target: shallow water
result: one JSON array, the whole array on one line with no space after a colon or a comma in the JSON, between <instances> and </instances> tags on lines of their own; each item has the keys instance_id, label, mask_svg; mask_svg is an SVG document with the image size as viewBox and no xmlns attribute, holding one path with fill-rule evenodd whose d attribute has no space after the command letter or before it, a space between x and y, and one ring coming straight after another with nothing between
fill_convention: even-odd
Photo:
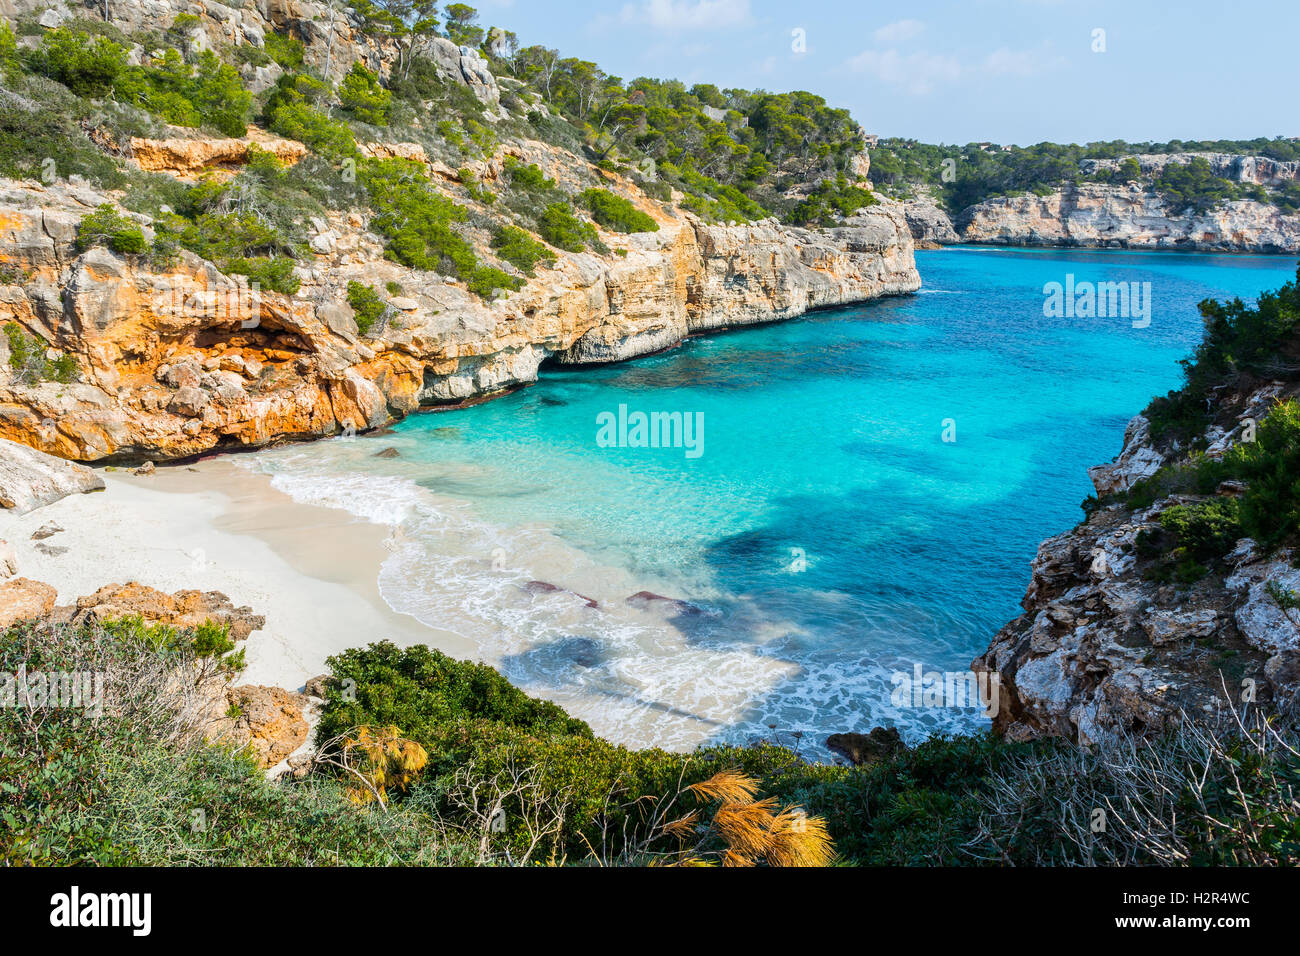
<instances>
[{"instance_id":1,"label":"shallow water","mask_svg":"<svg viewBox=\"0 0 1300 956\"><path fill-rule=\"evenodd\" d=\"M802 320L698 338L671 353L596 369L545 368L538 385L484 405L409 418L382 439L340 439L243 458L301 500L330 503L396 526L379 584L393 608L470 638L515 684L564 704L613 740L674 747L802 732L812 753L827 733L891 723L910 737L977 728L985 719L975 707L894 707L892 675L915 669L962 672L1018 609L1038 542L1075 524L1091 487L1085 469L1118 453L1127 419L1180 380L1178 362L1200 338L1197 301L1214 295L1250 298L1295 276L1295 261L1285 257L955 248L917 254L925 286L920 294L813 314ZM1043 284L1067 280L1149 282L1153 306L1147 328L1127 318L1045 318ZM703 425L696 448L605 447L597 438L602 413L617 415L621 404L630 412L680 412ZM643 589L684 600L699 609L625 600ZM537 579L597 600L596 609L574 594L527 585ZM396 460L372 457L388 445L400 450Z\"/></svg>"}]
</instances>

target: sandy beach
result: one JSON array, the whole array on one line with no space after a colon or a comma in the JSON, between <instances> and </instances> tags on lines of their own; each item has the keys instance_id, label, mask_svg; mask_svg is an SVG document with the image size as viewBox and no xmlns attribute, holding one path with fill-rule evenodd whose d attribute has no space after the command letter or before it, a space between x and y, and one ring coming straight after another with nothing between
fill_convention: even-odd
<instances>
[{"instance_id":1,"label":"sandy beach","mask_svg":"<svg viewBox=\"0 0 1300 956\"><path fill-rule=\"evenodd\" d=\"M216 590L266 616L266 626L247 639L247 667L239 682L300 689L306 680L327 670L326 658L345 649L387 639L405 645L424 643L460 658L477 658L473 643L394 611L381 597L376 581L390 530L337 509L301 504L272 487L270 479L240 467L227 458L162 468L150 477L98 468L107 486L104 492L71 496L22 516L0 515L0 534L17 552L19 574L55 586L60 604L69 604L107 584L134 581L169 592L181 589ZM64 529L39 541L32 534L49 523Z\"/></svg>"}]
</instances>

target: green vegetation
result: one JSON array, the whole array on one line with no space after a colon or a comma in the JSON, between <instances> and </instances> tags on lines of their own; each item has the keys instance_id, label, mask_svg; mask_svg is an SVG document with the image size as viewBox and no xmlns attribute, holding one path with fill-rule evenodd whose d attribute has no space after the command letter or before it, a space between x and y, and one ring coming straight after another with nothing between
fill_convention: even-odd
<instances>
[{"instance_id":1,"label":"green vegetation","mask_svg":"<svg viewBox=\"0 0 1300 956\"><path fill-rule=\"evenodd\" d=\"M393 95L380 84L378 75L367 69L359 62L355 61L339 87L339 99L342 107L362 122L377 126L387 126Z\"/></svg>"},{"instance_id":2,"label":"green vegetation","mask_svg":"<svg viewBox=\"0 0 1300 956\"><path fill-rule=\"evenodd\" d=\"M285 73L278 79L262 110L269 129L284 136L303 142L328 160L337 162L357 155L356 145L352 133L345 123L331 119L322 105L330 93L329 87L320 80L303 73Z\"/></svg>"},{"instance_id":3,"label":"green vegetation","mask_svg":"<svg viewBox=\"0 0 1300 956\"><path fill-rule=\"evenodd\" d=\"M1220 559L1230 551L1243 532L1236 500L1217 498L1185 505L1176 505L1162 512L1159 518L1160 531L1142 531L1137 542L1139 554L1160 559L1148 576L1160 580L1175 578L1181 583L1190 584L1205 576L1208 571L1207 565Z\"/></svg>"},{"instance_id":4,"label":"green vegetation","mask_svg":"<svg viewBox=\"0 0 1300 956\"><path fill-rule=\"evenodd\" d=\"M836 181L825 180L818 184L808 198L795 207L789 217L790 221L803 225L829 226L835 224L836 219L851 216L860 209L871 206L878 201L870 190L849 184L842 175Z\"/></svg>"},{"instance_id":5,"label":"green vegetation","mask_svg":"<svg viewBox=\"0 0 1300 956\"><path fill-rule=\"evenodd\" d=\"M117 212L111 204L103 204L95 211L82 219L77 228L77 248L82 251L96 245L104 245L116 253L127 255L138 255L148 251L148 244L140 227Z\"/></svg>"},{"instance_id":6,"label":"green vegetation","mask_svg":"<svg viewBox=\"0 0 1300 956\"><path fill-rule=\"evenodd\" d=\"M365 337L383 318L389 309L388 304L375 292L374 287L350 280L347 286L347 299L355 314L355 320L360 334Z\"/></svg>"},{"instance_id":7,"label":"green vegetation","mask_svg":"<svg viewBox=\"0 0 1300 956\"><path fill-rule=\"evenodd\" d=\"M600 242L598 234L594 226L575 217L563 203L557 202L545 207L538 221L539 233L549 243L557 248L572 252L582 252L589 246L595 246Z\"/></svg>"},{"instance_id":8,"label":"green vegetation","mask_svg":"<svg viewBox=\"0 0 1300 956\"><path fill-rule=\"evenodd\" d=\"M369 194L371 206L376 212L370 227L387 240L387 256L412 268L443 271L465 280L471 291L486 298L499 289L514 290L522 287L522 281L495 268L480 265L471 244L451 228L453 223L462 221L468 216L465 209L440 194L431 186L422 164L402 159L367 160L360 165L359 174Z\"/></svg>"},{"instance_id":9,"label":"green vegetation","mask_svg":"<svg viewBox=\"0 0 1300 956\"><path fill-rule=\"evenodd\" d=\"M595 221L609 230L621 233L656 232L659 228L658 224L652 217L640 210L629 200L602 189L588 189L577 196L575 200L589 211Z\"/></svg>"},{"instance_id":10,"label":"green vegetation","mask_svg":"<svg viewBox=\"0 0 1300 956\"><path fill-rule=\"evenodd\" d=\"M1227 383L1245 386L1260 379L1296 375L1299 356L1295 339L1300 321L1300 269L1295 282L1289 282L1276 291L1263 293L1253 308L1238 298L1226 303L1208 299L1198 306L1205 325L1204 335L1192 358L1182 362L1185 382L1182 388L1152 402L1145 413L1152 423L1152 432L1158 438L1190 439L1201 434L1208 423L1207 400L1212 390Z\"/></svg>"},{"instance_id":11,"label":"green vegetation","mask_svg":"<svg viewBox=\"0 0 1300 956\"><path fill-rule=\"evenodd\" d=\"M496 230L493 236L492 245L498 256L503 260L511 263L527 276L533 276L536 267L540 262L551 266L555 261L555 255L543 244L537 241L527 232L515 226L503 225Z\"/></svg>"},{"instance_id":12,"label":"green vegetation","mask_svg":"<svg viewBox=\"0 0 1300 956\"><path fill-rule=\"evenodd\" d=\"M9 365L16 379L23 384L34 385L47 380L64 384L75 381L78 371L75 357L62 353L52 359L47 357L47 348L44 342L36 337L27 335L18 324L10 322L3 325L9 351Z\"/></svg>"},{"instance_id":13,"label":"green vegetation","mask_svg":"<svg viewBox=\"0 0 1300 956\"><path fill-rule=\"evenodd\" d=\"M130 619L89 624L17 624L0 635L0 693L21 694L8 677L17 671L101 674L112 708L0 706L0 862L7 864L177 865L328 865L713 862L822 863L824 852L778 853L769 841L744 853L720 809L770 797L760 829L772 838L793 818L830 837L842 862L865 865L1095 864L1099 863L1294 864L1300 830L1290 802L1300 771L1291 731L1235 737L1213 729L1081 750L1062 740L1016 745L987 735L932 739L862 768L807 763L784 746L710 747L688 755L615 747L552 704L529 697L485 665L456 661L426 648L376 644L331 658L316 766L304 778L270 782L246 755L205 739L188 701L199 686L216 687L241 664L223 627L173 628ZM1104 835L1092 832L1090 814L1092 806L1119 806Z\"/></svg>"},{"instance_id":14,"label":"green vegetation","mask_svg":"<svg viewBox=\"0 0 1300 956\"><path fill-rule=\"evenodd\" d=\"M102 98L112 95L121 102L135 104L173 124L192 127L210 126L228 136L243 136L252 103L252 95L244 90L235 67L221 62L212 51L204 51L191 64L176 48L166 49L161 57L139 66L129 65L126 48L105 35L89 35L84 24L50 30L26 59L30 70L60 82L78 96Z\"/></svg>"},{"instance_id":15,"label":"green vegetation","mask_svg":"<svg viewBox=\"0 0 1300 956\"><path fill-rule=\"evenodd\" d=\"M992 197L1047 193L1065 185L1089 182L1121 184L1145 180L1134 154L1167 154L1179 152L1216 152L1263 156L1281 160L1300 158L1300 144L1280 137L1272 140L1149 143L1097 142L1084 145L1043 143L1028 147L996 147L989 144L946 145L922 144L913 140L885 139L871 153L870 179L877 187L904 199L914 194L918 186L928 188L952 215ZM1144 181L1163 195L1176 211L1203 211L1222 201L1248 198L1286 208L1300 192L1293 184L1270 191L1258 186L1235 183L1214 174L1205 159L1197 157L1186 163L1166 163L1160 174ZM1120 160L1116 169L1090 164L1089 160Z\"/></svg>"}]
</instances>

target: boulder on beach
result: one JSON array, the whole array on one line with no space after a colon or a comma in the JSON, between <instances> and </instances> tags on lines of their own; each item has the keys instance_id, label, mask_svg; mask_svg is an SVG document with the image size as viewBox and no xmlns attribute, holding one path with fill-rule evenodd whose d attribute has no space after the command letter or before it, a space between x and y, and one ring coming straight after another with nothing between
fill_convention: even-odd
<instances>
[{"instance_id":1,"label":"boulder on beach","mask_svg":"<svg viewBox=\"0 0 1300 956\"><path fill-rule=\"evenodd\" d=\"M67 495L103 490L105 486L104 480L88 467L58 458L6 439L0 439L0 506L21 515L59 500Z\"/></svg>"},{"instance_id":2,"label":"boulder on beach","mask_svg":"<svg viewBox=\"0 0 1300 956\"><path fill-rule=\"evenodd\" d=\"M7 628L20 621L42 619L46 617L53 609L57 595L56 589L45 583L26 578L17 578L0 585L0 628Z\"/></svg>"}]
</instances>

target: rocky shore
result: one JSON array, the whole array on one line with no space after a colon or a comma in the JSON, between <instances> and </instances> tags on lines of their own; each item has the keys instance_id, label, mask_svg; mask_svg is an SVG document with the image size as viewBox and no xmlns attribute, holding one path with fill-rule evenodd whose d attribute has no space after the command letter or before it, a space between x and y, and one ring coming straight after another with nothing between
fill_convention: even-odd
<instances>
[{"instance_id":1,"label":"rocky shore","mask_svg":"<svg viewBox=\"0 0 1300 956\"><path fill-rule=\"evenodd\" d=\"M1085 743L1128 734L1151 735L1186 717L1212 716L1250 702L1266 702L1281 710L1294 706L1300 694L1300 622L1273 598L1273 589L1300 590L1300 573L1289 548L1270 553L1248 538L1238 541L1223 569L1185 587L1147 573L1153 565L1138 537L1159 527L1160 514L1190 499L1176 493L1136 509L1113 499L1167 464L1187 461L1187 449L1154 443L1147 420L1139 415L1128 426L1122 451L1115 461L1089 470L1102 504L1081 525L1043 542L1032 565L1032 578L1022 604L1026 612L1001 630L972 668L998 676L1001 692L993 729L1015 740L1062 735ZM1276 400L1294 397L1297 388L1277 383L1250 392L1224 395L1217 405L1216 423L1205 436L1209 456L1216 457L1241 438L1242 420L1263 418ZM1226 484L1218 489L1219 496L1239 496L1241 488Z\"/></svg>"}]
</instances>

